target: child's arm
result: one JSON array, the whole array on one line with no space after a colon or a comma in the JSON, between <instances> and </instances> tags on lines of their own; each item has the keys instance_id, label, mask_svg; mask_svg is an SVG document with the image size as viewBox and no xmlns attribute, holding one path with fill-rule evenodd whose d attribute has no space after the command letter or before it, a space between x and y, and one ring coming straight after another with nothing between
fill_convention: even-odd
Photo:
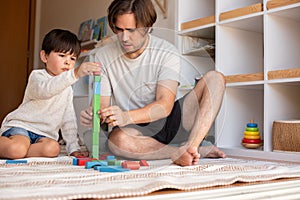
<instances>
[{"instance_id":1,"label":"child's arm","mask_svg":"<svg viewBox=\"0 0 300 200\"><path fill-rule=\"evenodd\" d=\"M99 75L100 69L100 65L99 63L89 62L85 62L83 63L74 70L75 77L78 78L85 77L83 76L89 75L93 75L94 73L98 73Z\"/></svg>"}]
</instances>

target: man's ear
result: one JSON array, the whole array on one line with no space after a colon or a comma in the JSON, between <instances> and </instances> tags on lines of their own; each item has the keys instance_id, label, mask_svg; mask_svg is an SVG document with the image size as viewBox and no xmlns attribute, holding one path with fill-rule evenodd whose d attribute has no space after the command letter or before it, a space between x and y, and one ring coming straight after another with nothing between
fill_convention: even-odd
<instances>
[{"instance_id":1,"label":"man's ear","mask_svg":"<svg viewBox=\"0 0 300 200\"><path fill-rule=\"evenodd\" d=\"M41 50L40 53L40 58L44 64L45 63L47 62L47 56L45 51L43 50Z\"/></svg>"}]
</instances>

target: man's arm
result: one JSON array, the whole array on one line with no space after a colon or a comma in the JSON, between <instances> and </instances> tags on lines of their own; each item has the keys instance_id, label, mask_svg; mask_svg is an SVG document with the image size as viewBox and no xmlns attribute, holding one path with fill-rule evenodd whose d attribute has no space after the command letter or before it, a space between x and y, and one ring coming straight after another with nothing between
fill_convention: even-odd
<instances>
[{"instance_id":1,"label":"man's arm","mask_svg":"<svg viewBox=\"0 0 300 200\"><path fill-rule=\"evenodd\" d=\"M128 111L123 111L117 106L112 106L101 110L101 118L105 119L105 122L112 126L124 126L130 124L135 124L146 123L158 120L167 116L171 113L174 103L176 96L177 89L178 85L178 81L168 80L160 81L158 83L156 94L156 100L142 108Z\"/></svg>"},{"instance_id":2,"label":"man's arm","mask_svg":"<svg viewBox=\"0 0 300 200\"><path fill-rule=\"evenodd\" d=\"M158 82L158 84L156 94L156 99L155 101L140 109L134 110L129 111L129 116L133 124L146 123L158 120L159 119L166 117L171 113L175 101L178 84L178 82L171 80L165 80Z\"/></svg>"}]
</instances>

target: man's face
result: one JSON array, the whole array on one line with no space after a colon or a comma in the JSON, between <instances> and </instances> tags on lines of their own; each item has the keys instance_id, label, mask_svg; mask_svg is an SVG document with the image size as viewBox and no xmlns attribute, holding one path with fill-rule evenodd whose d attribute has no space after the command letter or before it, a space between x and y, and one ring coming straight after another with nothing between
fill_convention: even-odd
<instances>
[{"instance_id":1,"label":"man's face","mask_svg":"<svg viewBox=\"0 0 300 200\"><path fill-rule=\"evenodd\" d=\"M148 29L143 27L139 28L136 27L136 22L134 14L130 13L132 14L127 14L119 15L116 20L114 31L117 35L120 42L123 50L126 55L132 57L136 57L142 53L144 49L148 36L147 31Z\"/></svg>"}]
</instances>

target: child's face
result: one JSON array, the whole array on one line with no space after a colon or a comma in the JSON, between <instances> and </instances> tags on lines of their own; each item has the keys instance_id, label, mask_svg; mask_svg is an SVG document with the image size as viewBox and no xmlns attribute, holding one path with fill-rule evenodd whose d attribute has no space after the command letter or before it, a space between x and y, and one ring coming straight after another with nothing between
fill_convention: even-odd
<instances>
[{"instance_id":1,"label":"child's face","mask_svg":"<svg viewBox=\"0 0 300 200\"><path fill-rule=\"evenodd\" d=\"M74 68L75 63L77 59L75 55L68 53L70 52L64 53L51 51L49 55L46 55L45 52L41 51L41 57L42 61L46 64L46 69L49 74L53 76L55 76L61 74L61 73L69 70Z\"/></svg>"}]
</instances>

